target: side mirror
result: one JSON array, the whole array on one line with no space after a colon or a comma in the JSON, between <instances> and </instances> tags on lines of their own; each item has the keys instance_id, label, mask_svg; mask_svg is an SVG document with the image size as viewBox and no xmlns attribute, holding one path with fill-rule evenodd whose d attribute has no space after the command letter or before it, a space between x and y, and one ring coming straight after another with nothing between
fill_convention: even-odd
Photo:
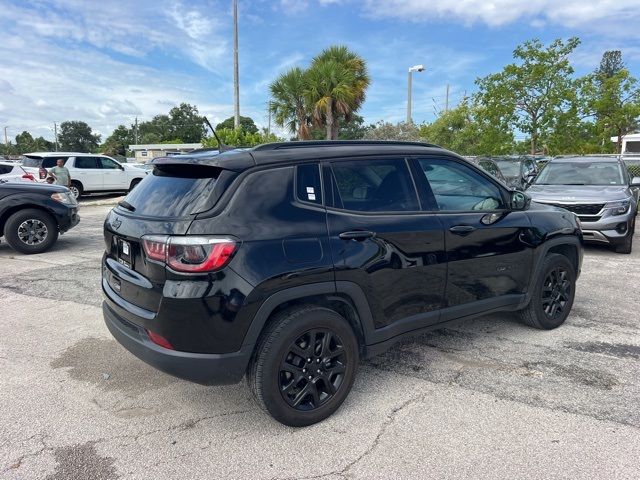
<instances>
[{"instance_id":1,"label":"side mirror","mask_svg":"<svg viewBox=\"0 0 640 480\"><path fill-rule=\"evenodd\" d=\"M640 177L633 177L632 181L631 182L630 186L635 187L640 187Z\"/></svg>"},{"instance_id":2,"label":"side mirror","mask_svg":"<svg viewBox=\"0 0 640 480\"><path fill-rule=\"evenodd\" d=\"M518 211L524 210L528 208L532 199L526 193L519 191L515 190L510 192L510 206L511 210Z\"/></svg>"}]
</instances>

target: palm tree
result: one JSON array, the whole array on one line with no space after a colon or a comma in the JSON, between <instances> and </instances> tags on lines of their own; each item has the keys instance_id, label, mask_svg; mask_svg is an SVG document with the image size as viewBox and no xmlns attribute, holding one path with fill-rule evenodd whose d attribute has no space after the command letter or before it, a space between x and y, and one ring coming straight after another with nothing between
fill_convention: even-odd
<instances>
[{"instance_id":1,"label":"palm tree","mask_svg":"<svg viewBox=\"0 0 640 480\"><path fill-rule=\"evenodd\" d=\"M306 73L298 67L294 67L280 76L270 85L271 99L269 103L269 108L274 117L275 123L281 127L285 127L292 133L297 135L298 139L305 140L310 138L309 119L308 110L305 104L306 78Z\"/></svg>"},{"instance_id":2,"label":"palm tree","mask_svg":"<svg viewBox=\"0 0 640 480\"><path fill-rule=\"evenodd\" d=\"M345 46L338 45L332 46L324 50L317 56L313 60L309 71L311 71L317 66L326 62L334 62L340 65L344 69L351 73L350 98L349 102L345 105L341 105L341 112L334 108L333 113L333 120L331 134L327 139L336 139L339 126L339 119L342 115L347 123L350 121L352 114L360 108L365 99L366 90L370 84L370 78L368 74L365 61L360 56L350 50ZM339 104L333 102L335 108Z\"/></svg>"},{"instance_id":3,"label":"palm tree","mask_svg":"<svg viewBox=\"0 0 640 480\"><path fill-rule=\"evenodd\" d=\"M313 122L317 125L326 127L326 140L334 140L337 136L336 120L339 115L347 116L355 100L353 85L355 79L352 71L342 64L332 59L315 61L306 74L306 99L311 108Z\"/></svg>"}]
</instances>

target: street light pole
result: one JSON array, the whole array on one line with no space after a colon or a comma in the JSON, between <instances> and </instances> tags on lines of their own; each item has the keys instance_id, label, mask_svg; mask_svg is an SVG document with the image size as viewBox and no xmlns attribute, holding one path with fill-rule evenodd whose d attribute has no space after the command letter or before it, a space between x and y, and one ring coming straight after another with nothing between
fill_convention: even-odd
<instances>
[{"instance_id":1,"label":"street light pole","mask_svg":"<svg viewBox=\"0 0 640 480\"><path fill-rule=\"evenodd\" d=\"M234 33L234 100L235 106L234 125L235 129L240 129L240 118L239 95L239 78L238 55L238 23L237 4L237 0L233 0Z\"/></svg>"},{"instance_id":2,"label":"street light pole","mask_svg":"<svg viewBox=\"0 0 640 480\"><path fill-rule=\"evenodd\" d=\"M411 125L412 121L411 111L412 107L412 72L421 72L425 70L424 65L416 65L409 68L408 71L408 92L407 99L408 97L407 106L407 116L406 123Z\"/></svg>"}]
</instances>

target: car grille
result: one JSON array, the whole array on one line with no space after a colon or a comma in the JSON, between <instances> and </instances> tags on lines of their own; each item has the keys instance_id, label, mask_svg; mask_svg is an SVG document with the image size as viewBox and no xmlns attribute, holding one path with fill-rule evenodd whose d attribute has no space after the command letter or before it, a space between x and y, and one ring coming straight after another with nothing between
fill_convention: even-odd
<instances>
[{"instance_id":1,"label":"car grille","mask_svg":"<svg viewBox=\"0 0 640 480\"><path fill-rule=\"evenodd\" d=\"M578 215L587 215L591 216L596 215L601 211L605 204L551 204L553 205L562 208L566 209Z\"/></svg>"}]
</instances>

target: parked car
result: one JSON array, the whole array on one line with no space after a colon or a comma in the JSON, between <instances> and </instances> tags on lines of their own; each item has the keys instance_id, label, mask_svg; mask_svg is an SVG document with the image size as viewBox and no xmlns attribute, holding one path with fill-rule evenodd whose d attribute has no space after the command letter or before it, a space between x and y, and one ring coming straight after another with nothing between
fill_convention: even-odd
<instances>
[{"instance_id":1,"label":"parked car","mask_svg":"<svg viewBox=\"0 0 640 480\"><path fill-rule=\"evenodd\" d=\"M527 325L548 330L562 325L571 309L582 260L581 233L576 216L565 210L530 202L526 194L508 189L488 173L445 149L420 143L361 141L275 143L211 156L155 158L153 173L109 213L104 225L106 251L103 258L104 319L113 336L133 354L164 372L203 384L228 384L240 381L245 374L259 404L281 423L298 427L315 423L332 414L349 394L360 359L379 354L405 336L440 327L451 321L497 311L518 311Z\"/></svg>"},{"instance_id":2,"label":"parked car","mask_svg":"<svg viewBox=\"0 0 640 480\"><path fill-rule=\"evenodd\" d=\"M77 201L68 188L62 186L45 184L34 182L13 182L0 180L0 234L14 250L27 254L42 253L54 245L59 235L64 233L79 223L80 218L77 212Z\"/></svg>"},{"instance_id":3,"label":"parked car","mask_svg":"<svg viewBox=\"0 0 640 480\"><path fill-rule=\"evenodd\" d=\"M508 186L517 189L523 190L527 188L530 183L534 180L539 171L535 158L528 156L514 156L512 157L494 157L493 159L501 171Z\"/></svg>"},{"instance_id":4,"label":"parked car","mask_svg":"<svg viewBox=\"0 0 640 480\"><path fill-rule=\"evenodd\" d=\"M76 198L88 193L125 192L134 188L148 174L143 169L127 164L122 164L105 155L68 152L42 152L23 155L22 166L43 182L46 177L46 171L54 167L58 159L62 159L71 176L71 190Z\"/></svg>"},{"instance_id":5,"label":"parked car","mask_svg":"<svg viewBox=\"0 0 640 480\"><path fill-rule=\"evenodd\" d=\"M492 159L487 157L468 157L467 160L468 160L481 168L485 171L493 176L502 182L506 185L506 180L504 176L496 162Z\"/></svg>"},{"instance_id":6,"label":"parked car","mask_svg":"<svg viewBox=\"0 0 640 480\"><path fill-rule=\"evenodd\" d=\"M19 164L11 162L5 161L0 161L0 180L23 181L35 181L35 177L30 173L29 173Z\"/></svg>"},{"instance_id":7,"label":"parked car","mask_svg":"<svg viewBox=\"0 0 640 480\"><path fill-rule=\"evenodd\" d=\"M638 206L638 189L640 185L640 177L630 178L627 170L619 158L605 157L560 157L552 160L547 163L527 192L535 202L550 204L564 208L576 214L580 220L585 241L610 245L619 253L631 253Z\"/></svg>"}]
</instances>

